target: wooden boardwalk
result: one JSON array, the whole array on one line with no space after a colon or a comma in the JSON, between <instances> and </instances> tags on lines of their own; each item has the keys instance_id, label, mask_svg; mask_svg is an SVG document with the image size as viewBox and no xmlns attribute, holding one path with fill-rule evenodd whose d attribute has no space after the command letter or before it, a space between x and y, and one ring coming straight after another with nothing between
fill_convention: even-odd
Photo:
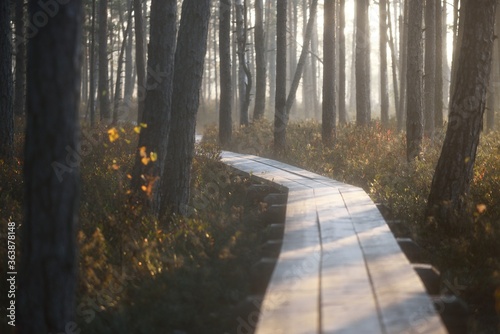
<instances>
[{"instance_id":1,"label":"wooden boardwalk","mask_svg":"<svg viewBox=\"0 0 500 334\"><path fill-rule=\"evenodd\" d=\"M345 184L302 169L269 159L223 151L222 161L233 168L279 187L289 189L282 248L263 301L256 330L257 334L362 333L399 333L403 334L422 333L447 333L422 283L398 245L388 226L375 205L366 193L360 188Z\"/></svg>"}]
</instances>

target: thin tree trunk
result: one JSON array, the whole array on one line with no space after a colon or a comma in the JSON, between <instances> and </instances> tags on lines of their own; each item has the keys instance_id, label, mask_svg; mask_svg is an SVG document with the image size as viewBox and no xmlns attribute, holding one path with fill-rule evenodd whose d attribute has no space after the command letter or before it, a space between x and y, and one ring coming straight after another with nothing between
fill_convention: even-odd
<instances>
[{"instance_id":1,"label":"thin tree trunk","mask_svg":"<svg viewBox=\"0 0 500 334\"><path fill-rule=\"evenodd\" d=\"M336 112L335 89L335 35L336 25L335 0L325 0L324 7L324 36L323 47L324 53L323 60L323 93L322 116L322 140L324 145L328 147L332 147L336 136Z\"/></svg>"},{"instance_id":2,"label":"thin tree trunk","mask_svg":"<svg viewBox=\"0 0 500 334\"><path fill-rule=\"evenodd\" d=\"M269 74L268 78L269 86L269 97L268 101L269 109L274 109L275 96L276 92L275 88L276 80L276 25L274 12L275 6L275 0L268 0L267 5L267 11L268 13L266 23L266 37L268 42L267 47L268 48L267 53L268 72Z\"/></svg>"},{"instance_id":3,"label":"thin tree trunk","mask_svg":"<svg viewBox=\"0 0 500 334\"><path fill-rule=\"evenodd\" d=\"M423 126L423 114L422 109L423 103L422 99L423 81L422 75L423 67L422 28L423 0L411 0L409 3L409 13L411 13L408 22L408 58L407 62L408 66L407 73L407 120L406 124L407 152L407 160L410 161L419 156L422 148Z\"/></svg>"},{"instance_id":4,"label":"thin tree trunk","mask_svg":"<svg viewBox=\"0 0 500 334\"><path fill-rule=\"evenodd\" d=\"M355 57L356 61L356 123L360 126L365 126L370 122L371 118L370 87L370 40L368 11L369 7L369 0L360 0L356 2L356 20L357 24L356 33L356 53Z\"/></svg>"},{"instance_id":5,"label":"thin tree trunk","mask_svg":"<svg viewBox=\"0 0 500 334\"><path fill-rule=\"evenodd\" d=\"M424 132L425 136L432 139L434 135L434 131L436 90L436 33L437 32L436 25L436 7L435 3L441 0L426 0L425 11L425 48L424 93Z\"/></svg>"},{"instance_id":6,"label":"thin tree trunk","mask_svg":"<svg viewBox=\"0 0 500 334\"><path fill-rule=\"evenodd\" d=\"M254 120L257 120L263 117L265 109L266 95L266 73L265 36L263 24L263 0L255 0L255 37L256 71L256 87L254 113Z\"/></svg>"},{"instance_id":7,"label":"thin tree trunk","mask_svg":"<svg viewBox=\"0 0 500 334\"><path fill-rule=\"evenodd\" d=\"M287 109L286 102L287 102L286 89L287 57L286 55L287 51L287 0L277 0L276 11L276 88L275 105L274 128L274 150L275 154L282 154L286 149L286 129L288 121Z\"/></svg>"},{"instance_id":8,"label":"thin tree trunk","mask_svg":"<svg viewBox=\"0 0 500 334\"><path fill-rule=\"evenodd\" d=\"M99 77L98 90L100 117L101 121L109 119L111 115L110 110L110 99L108 65L108 52L107 48L108 42L108 20L107 16L108 10L108 0L99 0Z\"/></svg>"},{"instance_id":9,"label":"thin tree trunk","mask_svg":"<svg viewBox=\"0 0 500 334\"><path fill-rule=\"evenodd\" d=\"M397 52L396 47L397 43L394 42L394 36L392 26L392 22L390 8L390 3L387 4L388 16L389 44L391 52L392 68L393 89L394 91L394 105L396 116L401 112L399 112L400 102L399 90L398 77L398 65ZM395 18L397 13L394 13Z\"/></svg>"},{"instance_id":10,"label":"thin tree trunk","mask_svg":"<svg viewBox=\"0 0 500 334\"><path fill-rule=\"evenodd\" d=\"M19 116L24 114L25 110L25 94L26 84L25 80L26 74L26 51L25 30L24 17L25 19L24 0L17 0L15 4L15 22L16 42L15 59L16 63L15 74L14 113Z\"/></svg>"},{"instance_id":11,"label":"thin tree trunk","mask_svg":"<svg viewBox=\"0 0 500 334\"><path fill-rule=\"evenodd\" d=\"M13 142L14 138L13 109L13 85L12 62L12 53L10 18L11 19L10 1L1 1L0 4L0 160L9 161L12 159L14 151Z\"/></svg>"},{"instance_id":12,"label":"thin tree trunk","mask_svg":"<svg viewBox=\"0 0 500 334\"><path fill-rule=\"evenodd\" d=\"M231 141L232 133L232 89L231 66L231 0L220 0L219 15L219 43L220 65L220 83L221 87L220 92L219 128L219 140L222 145L226 145Z\"/></svg>"},{"instance_id":13,"label":"thin tree trunk","mask_svg":"<svg viewBox=\"0 0 500 334\"><path fill-rule=\"evenodd\" d=\"M486 96L491 67L494 41L494 29L496 0L478 1L465 1L461 24L464 32L459 55L457 59L456 83L450 104L450 118L442 151L436 169L432 183L427 208L427 216L430 221L435 221L448 231L462 232L459 223L466 223L469 231L472 227L472 217L469 211L468 198L480 135L483 124L483 116L485 108Z\"/></svg>"},{"instance_id":14,"label":"thin tree trunk","mask_svg":"<svg viewBox=\"0 0 500 334\"><path fill-rule=\"evenodd\" d=\"M443 40L442 25L443 25L442 0L434 0L436 8L435 11L436 18L435 23L436 30L435 34L436 38L436 49L435 62L436 60L435 75L436 76L435 83L436 88L435 91L435 102L434 125L437 129L441 129L443 125L443 108L444 104L443 99L443 59L443 53L446 53L446 49L444 47Z\"/></svg>"},{"instance_id":15,"label":"thin tree trunk","mask_svg":"<svg viewBox=\"0 0 500 334\"><path fill-rule=\"evenodd\" d=\"M236 10L237 39L238 45L239 74L239 85L240 119L240 124L245 126L249 124L249 118L248 111L250 103L250 93L252 85L252 78L248 66L246 54L246 44L247 40L246 35L246 24L245 15L246 9L243 0L235 0Z\"/></svg>"},{"instance_id":16,"label":"thin tree trunk","mask_svg":"<svg viewBox=\"0 0 500 334\"><path fill-rule=\"evenodd\" d=\"M319 111L318 88L318 62L316 56L318 53L318 29L317 24L314 24L313 27L311 42L311 50L314 56L311 56L311 69L312 87L312 91L311 95L313 100L313 115L319 120ZM312 3L310 2L310 8Z\"/></svg>"},{"instance_id":17,"label":"thin tree trunk","mask_svg":"<svg viewBox=\"0 0 500 334\"><path fill-rule=\"evenodd\" d=\"M194 152L196 116L199 105L198 101L202 78L204 61L207 47L207 38L210 15L210 0L185 0L183 4L175 58L174 84L172 98L172 112L171 127L173 131L169 137L165 167L161 184L161 197L160 218L169 212L187 214L190 189L190 171Z\"/></svg>"},{"instance_id":18,"label":"thin tree trunk","mask_svg":"<svg viewBox=\"0 0 500 334\"><path fill-rule=\"evenodd\" d=\"M90 66L89 81L90 79L89 88L89 97L90 119L90 126L93 127L95 126L95 91L96 87L95 80L96 65L95 48L95 32L96 10L96 0L92 0L92 16L90 37L91 39L90 44L91 42L90 53Z\"/></svg>"},{"instance_id":19,"label":"thin tree trunk","mask_svg":"<svg viewBox=\"0 0 500 334\"><path fill-rule=\"evenodd\" d=\"M385 126L389 126L389 94L388 89L387 56L387 0L379 0L379 15L380 45L379 44L380 52L380 92L381 114L381 123Z\"/></svg>"},{"instance_id":20,"label":"thin tree trunk","mask_svg":"<svg viewBox=\"0 0 500 334\"><path fill-rule=\"evenodd\" d=\"M130 110L131 102L135 84L133 72L134 72L133 57L132 53L133 51L133 44L134 40L132 32L132 28L130 28L129 37L128 35L125 57L126 58L125 65L125 71L124 94L124 104L128 113ZM128 7L131 12L134 12L132 0L128 0Z\"/></svg>"},{"instance_id":21,"label":"thin tree trunk","mask_svg":"<svg viewBox=\"0 0 500 334\"><path fill-rule=\"evenodd\" d=\"M144 103L146 91L146 64L144 48L144 25L143 21L141 0L134 0L134 6L135 31L136 49L136 64L137 84L138 114L137 123L143 122Z\"/></svg>"},{"instance_id":22,"label":"thin tree trunk","mask_svg":"<svg viewBox=\"0 0 500 334\"><path fill-rule=\"evenodd\" d=\"M339 124L347 125L346 96L346 55L345 51L346 47L344 30L345 28L345 0L340 0L339 13L339 34L338 38L339 48L339 111L338 109L339 117Z\"/></svg>"},{"instance_id":23,"label":"thin tree trunk","mask_svg":"<svg viewBox=\"0 0 500 334\"><path fill-rule=\"evenodd\" d=\"M24 167L26 212L22 229L22 246L17 309L19 313L19 319L16 323L19 333L64 333L75 322L75 297L78 262L76 241L79 187L79 165L81 160L78 110L79 104L81 47L82 3L78 0L65 3L30 40L28 47L27 80L27 122ZM29 16L42 12L42 2L35 0L29 0Z\"/></svg>"},{"instance_id":24,"label":"thin tree trunk","mask_svg":"<svg viewBox=\"0 0 500 334\"><path fill-rule=\"evenodd\" d=\"M409 11L408 0L404 0L404 4L403 17L400 18L401 29L400 29L402 37L401 35L400 53L401 65L400 72L401 70L400 81L400 102L398 110L397 119L397 128L399 132L403 130L405 121L407 117L407 83L408 61L408 32L409 28L408 23Z\"/></svg>"}]
</instances>

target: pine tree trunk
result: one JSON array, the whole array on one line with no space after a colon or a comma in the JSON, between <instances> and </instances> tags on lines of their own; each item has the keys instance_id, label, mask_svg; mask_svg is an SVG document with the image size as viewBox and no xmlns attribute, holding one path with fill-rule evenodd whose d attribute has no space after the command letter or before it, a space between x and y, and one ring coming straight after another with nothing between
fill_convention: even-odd
<instances>
[{"instance_id":1,"label":"pine tree trunk","mask_svg":"<svg viewBox=\"0 0 500 334\"><path fill-rule=\"evenodd\" d=\"M462 13L463 37L457 62L456 83L450 104L450 113L446 136L433 180L427 206L427 216L431 221L435 221L449 231L460 232L460 222L470 223L472 218L469 211L468 198L476 155L483 123L483 116L485 108L487 90L491 68L494 38L494 29L496 0L478 1L466 1Z\"/></svg>"},{"instance_id":2,"label":"pine tree trunk","mask_svg":"<svg viewBox=\"0 0 500 334\"><path fill-rule=\"evenodd\" d=\"M100 113L100 117L101 121L110 119L111 116L110 105L109 74L107 44L108 46L108 20L107 16L108 10L108 0L99 0L99 74L98 93Z\"/></svg>"},{"instance_id":3,"label":"pine tree trunk","mask_svg":"<svg viewBox=\"0 0 500 334\"><path fill-rule=\"evenodd\" d=\"M276 53L276 16L274 15L275 11L275 0L267 0L267 11L268 13L266 23L266 36L268 43L267 57L268 71L269 94L268 105L270 110L274 109L275 98L276 92Z\"/></svg>"},{"instance_id":4,"label":"pine tree trunk","mask_svg":"<svg viewBox=\"0 0 500 334\"><path fill-rule=\"evenodd\" d=\"M389 126L389 98L388 85L387 44L387 0L379 0L379 15L380 45L380 92L381 114L381 123L385 126Z\"/></svg>"},{"instance_id":5,"label":"pine tree trunk","mask_svg":"<svg viewBox=\"0 0 500 334\"><path fill-rule=\"evenodd\" d=\"M325 0L324 7L324 30L323 53L324 51L323 62L323 93L322 116L322 140L324 145L328 147L332 147L336 136L336 112L335 89L335 35L336 25L335 0Z\"/></svg>"},{"instance_id":6,"label":"pine tree trunk","mask_svg":"<svg viewBox=\"0 0 500 334\"><path fill-rule=\"evenodd\" d=\"M128 111L130 111L131 101L134 89L134 84L135 84L134 80L133 71L133 58L132 54L133 50L133 44L134 40L132 32L132 28L131 26L129 35L127 41L125 56L125 70L124 93L124 104ZM131 12L133 12L133 5L132 0L128 0L128 7Z\"/></svg>"},{"instance_id":7,"label":"pine tree trunk","mask_svg":"<svg viewBox=\"0 0 500 334\"><path fill-rule=\"evenodd\" d=\"M422 109L423 105L422 97L423 83L422 70L423 72L422 24L423 0L411 0L409 3L409 13L411 13L408 19L408 32L407 89L407 118L406 122L407 154L408 161L412 161L416 157L418 157L421 151L423 132L423 113Z\"/></svg>"},{"instance_id":8,"label":"pine tree trunk","mask_svg":"<svg viewBox=\"0 0 500 334\"><path fill-rule=\"evenodd\" d=\"M158 179L162 174L171 124L172 100L174 69L174 58L176 41L177 19L177 0L153 0L151 4L150 32L150 40L148 48L148 68L156 70L148 73L142 121L147 127L141 129L134 167L132 175L132 188L135 195L142 193L147 196L137 196L144 203L150 203L153 210L157 215L160 206L159 202ZM157 162L151 161L152 154L156 153L158 158ZM142 191L144 185L146 192Z\"/></svg>"},{"instance_id":9,"label":"pine tree trunk","mask_svg":"<svg viewBox=\"0 0 500 334\"><path fill-rule=\"evenodd\" d=\"M168 139L167 155L165 162L165 167L161 181L161 197L160 218L169 212L187 214L190 190L190 173L194 151L196 120L196 116L199 104L199 94L202 81L203 68L207 45L208 26L210 17L210 0L185 0L183 4L175 56L174 79L172 102L171 134Z\"/></svg>"},{"instance_id":10,"label":"pine tree trunk","mask_svg":"<svg viewBox=\"0 0 500 334\"><path fill-rule=\"evenodd\" d=\"M24 0L18 0L15 4L15 30L16 34L15 45L16 48L15 57L16 64L15 73L14 113L17 115L23 115L25 111L25 94L26 84L25 80L26 74L26 51L25 28L24 20L25 16L24 4Z\"/></svg>"},{"instance_id":11,"label":"pine tree trunk","mask_svg":"<svg viewBox=\"0 0 500 334\"><path fill-rule=\"evenodd\" d=\"M339 124L347 124L346 97L346 55L345 51L346 47L344 30L345 28L345 0L340 0L339 13L339 37L338 35L339 45L339 111L338 109L339 117Z\"/></svg>"},{"instance_id":12,"label":"pine tree trunk","mask_svg":"<svg viewBox=\"0 0 500 334\"><path fill-rule=\"evenodd\" d=\"M254 110L254 120L257 120L263 117L265 109L266 95L266 61L265 36L263 24L263 0L255 0L255 35L256 81L255 105Z\"/></svg>"},{"instance_id":13,"label":"pine tree trunk","mask_svg":"<svg viewBox=\"0 0 500 334\"><path fill-rule=\"evenodd\" d=\"M146 84L146 64L144 46L144 39L145 41L144 33L143 12L141 4L141 0L134 0L134 8L135 16L134 14L136 49L136 64L137 84L138 114L137 123L143 122L143 114L145 106Z\"/></svg>"},{"instance_id":14,"label":"pine tree trunk","mask_svg":"<svg viewBox=\"0 0 500 334\"><path fill-rule=\"evenodd\" d=\"M402 131L404 127L405 122L407 115L407 83L408 61L408 32L409 28L408 23L409 11L408 0L404 0L404 4L403 17L400 17L401 33L400 56L401 65L400 72L401 72L400 79L400 102L398 110L397 119L397 127L398 131Z\"/></svg>"},{"instance_id":15,"label":"pine tree trunk","mask_svg":"<svg viewBox=\"0 0 500 334\"><path fill-rule=\"evenodd\" d=\"M436 38L436 52L435 59L436 63L435 68L435 77L436 75L435 84L435 102L434 125L437 129L441 129L443 125L443 109L444 105L443 98L443 86L444 82L443 75L443 60L444 62L443 54L446 53L446 49L444 48L443 39L446 35L443 35L442 30L441 31L443 25L442 0L434 0L436 8L435 11L436 18L435 22L436 32L435 34Z\"/></svg>"},{"instance_id":16,"label":"pine tree trunk","mask_svg":"<svg viewBox=\"0 0 500 334\"><path fill-rule=\"evenodd\" d=\"M219 122L219 140L222 145L226 145L231 141L232 133L232 92L231 63L231 0L220 0L219 13L219 43L220 65L220 99Z\"/></svg>"},{"instance_id":17,"label":"pine tree trunk","mask_svg":"<svg viewBox=\"0 0 500 334\"><path fill-rule=\"evenodd\" d=\"M400 104L400 100L398 78L398 63L396 45L397 45L394 41L394 37L392 25L392 21L390 9L390 4L387 4L388 22L389 37L388 41L391 52L392 68L392 76L394 95L394 105L396 116L400 114L399 110ZM395 18L397 13L394 13Z\"/></svg>"},{"instance_id":18,"label":"pine tree trunk","mask_svg":"<svg viewBox=\"0 0 500 334\"><path fill-rule=\"evenodd\" d=\"M437 33L436 24L436 7L435 2L439 2L441 0L426 0L425 11L425 54L424 87L424 132L425 136L432 139L434 135L435 108L436 90L436 31Z\"/></svg>"},{"instance_id":19,"label":"pine tree trunk","mask_svg":"<svg viewBox=\"0 0 500 334\"><path fill-rule=\"evenodd\" d=\"M79 166L81 158L79 138L79 120L78 116L80 81L82 2L75 0L59 6L59 11L31 38L28 47L27 80L27 121L24 168L26 213L23 228L22 256L19 276L18 302L19 320L17 324L20 333L65 333L70 326L75 329L75 300L77 269L76 243L79 187ZM29 2L29 15L42 12L41 2L33 0Z\"/></svg>"},{"instance_id":20,"label":"pine tree trunk","mask_svg":"<svg viewBox=\"0 0 500 334\"><path fill-rule=\"evenodd\" d=\"M10 18L11 19L10 1L1 1L0 6L0 160L9 161L13 158L13 135L14 131L13 116L13 85L12 62L12 53Z\"/></svg>"},{"instance_id":21,"label":"pine tree trunk","mask_svg":"<svg viewBox=\"0 0 500 334\"><path fill-rule=\"evenodd\" d=\"M276 22L276 88L275 105L274 128L274 149L276 155L284 152L286 148L286 129L288 121L288 116L286 110L286 92L287 54L287 0L277 0L276 13L277 13Z\"/></svg>"},{"instance_id":22,"label":"pine tree trunk","mask_svg":"<svg viewBox=\"0 0 500 334\"><path fill-rule=\"evenodd\" d=\"M240 125L249 125L249 115L248 111L250 103L250 93L252 84L251 79L251 74L248 68L246 53L246 45L247 41L246 32L247 27L245 17L246 8L245 8L243 0L235 0L237 34L238 56L239 70L238 74L239 78L239 95L240 117Z\"/></svg>"},{"instance_id":23,"label":"pine tree trunk","mask_svg":"<svg viewBox=\"0 0 500 334\"><path fill-rule=\"evenodd\" d=\"M356 53L355 57L356 61L356 121L357 125L362 126L368 125L371 119L370 85L370 40L368 11L369 7L369 0L360 0L356 2L356 20L357 24L356 31Z\"/></svg>"}]
</instances>

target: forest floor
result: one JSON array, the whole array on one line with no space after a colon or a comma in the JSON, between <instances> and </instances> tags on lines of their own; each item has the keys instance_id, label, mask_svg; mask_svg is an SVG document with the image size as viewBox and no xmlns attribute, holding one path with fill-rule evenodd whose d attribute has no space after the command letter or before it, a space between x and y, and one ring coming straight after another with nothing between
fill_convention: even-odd
<instances>
[{"instance_id":1,"label":"forest floor","mask_svg":"<svg viewBox=\"0 0 500 334\"><path fill-rule=\"evenodd\" d=\"M424 214L433 175L444 137L444 130L439 131L433 141L426 139L419 159L411 163L406 163L406 140L404 134L396 132L393 127L385 128L376 122L365 128L349 125L338 129L336 145L332 149L322 146L320 124L315 122L295 121L290 123L287 129L287 150L284 156L273 156L273 141L272 124L266 120L236 130L227 150L258 155L280 160L349 184L362 187L375 202L384 205L392 219L402 222L391 226L397 237L411 237L431 255L432 264L440 270L443 282L442 293L455 293L468 304L470 314L469 333L500 333L500 132L482 135L468 202L471 209L473 223L469 226L457 225L452 231L425 220ZM208 127L204 139L216 143L216 128Z\"/></svg>"}]
</instances>

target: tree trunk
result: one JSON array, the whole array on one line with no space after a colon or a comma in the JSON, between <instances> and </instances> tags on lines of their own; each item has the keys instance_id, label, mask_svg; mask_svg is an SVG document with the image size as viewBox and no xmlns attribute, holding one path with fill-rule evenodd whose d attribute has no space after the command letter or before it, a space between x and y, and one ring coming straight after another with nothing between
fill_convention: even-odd
<instances>
[{"instance_id":1,"label":"tree trunk","mask_svg":"<svg viewBox=\"0 0 500 334\"><path fill-rule=\"evenodd\" d=\"M423 90L422 77L423 64L422 31L422 22L423 0L411 0L409 3L409 13L411 13L408 19L408 35L407 66L407 119L406 123L407 153L407 160L411 161L420 154L421 150L423 133L422 90Z\"/></svg>"},{"instance_id":2,"label":"tree trunk","mask_svg":"<svg viewBox=\"0 0 500 334\"><path fill-rule=\"evenodd\" d=\"M219 122L219 140L222 145L226 145L231 141L232 133L232 92L231 63L231 40L230 36L231 30L231 0L220 0L219 15L219 43L220 65L220 99Z\"/></svg>"},{"instance_id":3,"label":"tree trunk","mask_svg":"<svg viewBox=\"0 0 500 334\"><path fill-rule=\"evenodd\" d=\"M311 42L311 49L312 53L311 62L311 69L312 87L312 91L311 95L313 100L313 114L316 119L319 119L319 111L318 88L318 63L317 59L318 51L318 28L317 24L314 24L313 27ZM310 5L311 8L312 1Z\"/></svg>"},{"instance_id":4,"label":"tree trunk","mask_svg":"<svg viewBox=\"0 0 500 334\"><path fill-rule=\"evenodd\" d=\"M255 37L256 71L256 87L254 113L254 120L257 120L263 117L265 111L266 93L266 61L265 36L263 24L263 0L255 0Z\"/></svg>"},{"instance_id":5,"label":"tree trunk","mask_svg":"<svg viewBox=\"0 0 500 334\"><path fill-rule=\"evenodd\" d=\"M493 52L496 0L486 0L484 1L466 1L462 12L463 38L459 56L457 62L456 83L450 104L450 116L446 136L433 180L427 206L427 219L434 220L448 230L460 231L457 227L457 223L469 223L471 219L468 203L468 198L475 160L481 132Z\"/></svg>"},{"instance_id":6,"label":"tree trunk","mask_svg":"<svg viewBox=\"0 0 500 334\"><path fill-rule=\"evenodd\" d=\"M443 99L443 60L444 62L443 54L447 52L443 44L443 37L447 37L442 32L443 19L442 6L442 0L434 0L436 8L435 11L436 18L435 23L436 30L435 37L436 35L435 75L436 76L435 83L436 88L435 91L435 103L434 124L437 129L441 129L443 125L443 108L444 104Z\"/></svg>"},{"instance_id":7,"label":"tree trunk","mask_svg":"<svg viewBox=\"0 0 500 334\"><path fill-rule=\"evenodd\" d=\"M154 213L158 214L160 205L158 195L157 180L162 174L170 130L174 69L174 58L176 41L177 19L177 0L153 0L151 4L150 33L150 40L148 48L148 67L155 70L148 73L142 121L147 127L141 129L132 178L132 188L135 195L142 193L146 196L137 196L144 203L150 203ZM158 158L157 162L150 160L155 152Z\"/></svg>"},{"instance_id":8,"label":"tree trunk","mask_svg":"<svg viewBox=\"0 0 500 334\"><path fill-rule=\"evenodd\" d=\"M276 11L276 86L274 128L274 150L276 155L284 152L286 148L286 130L288 119L286 103L287 98L286 93L287 51L287 0L277 0Z\"/></svg>"},{"instance_id":9,"label":"tree trunk","mask_svg":"<svg viewBox=\"0 0 500 334\"><path fill-rule=\"evenodd\" d=\"M133 61L133 54L132 56L133 48L133 44L134 40L132 32L132 28L130 28L129 36L128 36L126 49L125 56L125 71L124 94L124 105L128 112L130 112L130 108L132 101L132 97L135 83L133 74L134 70ZM128 0L128 7L131 12L133 12L133 5L132 0Z\"/></svg>"},{"instance_id":10,"label":"tree trunk","mask_svg":"<svg viewBox=\"0 0 500 334\"><path fill-rule=\"evenodd\" d=\"M136 64L137 84L138 114L137 123L143 122L143 114L145 106L146 84L146 64L144 48L144 25L143 20L141 0L134 0L134 10L135 14L134 17L135 29L136 51Z\"/></svg>"},{"instance_id":11,"label":"tree trunk","mask_svg":"<svg viewBox=\"0 0 500 334\"><path fill-rule=\"evenodd\" d=\"M387 0L379 0L379 15L380 43L380 92L381 114L381 123L385 126L389 126L389 95L388 91L387 50Z\"/></svg>"},{"instance_id":12,"label":"tree trunk","mask_svg":"<svg viewBox=\"0 0 500 334\"><path fill-rule=\"evenodd\" d=\"M26 51L25 30L24 17L25 19L24 0L18 0L15 4L15 22L16 42L15 59L16 63L15 74L14 113L17 115L23 115L25 111L25 88L26 84L25 80L26 72Z\"/></svg>"},{"instance_id":13,"label":"tree trunk","mask_svg":"<svg viewBox=\"0 0 500 334\"><path fill-rule=\"evenodd\" d=\"M399 110L400 104L400 100L398 78L398 63L396 45L397 45L394 41L395 34L393 34L392 23L390 8L390 4L388 2L387 7L388 18L389 42L389 46L391 51L392 69L392 73L394 96L394 106L396 114L396 118L400 114ZM394 11L394 15L396 18L396 14Z\"/></svg>"},{"instance_id":14,"label":"tree trunk","mask_svg":"<svg viewBox=\"0 0 500 334\"><path fill-rule=\"evenodd\" d=\"M13 85L12 62L12 54L11 33L10 20L11 16L10 1L2 1L0 4L0 160L8 161L12 159L14 151L13 144L14 135L13 112Z\"/></svg>"},{"instance_id":15,"label":"tree trunk","mask_svg":"<svg viewBox=\"0 0 500 334\"><path fill-rule=\"evenodd\" d=\"M96 0L92 0L92 11L91 26L90 39L91 37L90 44L90 64L89 81L90 79L89 88L89 97L90 119L90 126L93 127L95 126L95 90L96 86L95 77L96 68L95 45L95 32L96 10Z\"/></svg>"},{"instance_id":16,"label":"tree trunk","mask_svg":"<svg viewBox=\"0 0 500 334\"><path fill-rule=\"evenodd\" d=\"M17 325L20 333L64 333L70 326L75 329L75 297L77 269L78 265L76 254L77 244L76 240L79 187L79 164L81 159L78 110L79 104L81 47L82 1L75 0L59 6L59 10L47 22L30 41L28 48L27 79L27 119L24 170L25 188L25 218L23 226L22 253L18 292L19 302L19 321ZM30 16L42 12L41 1L29 0Z\"/></svg>"},{"instance_id":17,"label":"tree trunk","mask_svg":"<svg viewBox=\"0 0 500 334\"><path fill-rule=\"evenodd\" d=\"M267 30L266 28L266 36L268 43L267 60L269 71L268 70L269 75L268 79L269 85L269 96L268 105L271 110L276 106L274 104L275 100L274 100L276 93L276 28L276 16L274 15L275 11L275 0L268 0L267 4L268 18L266 21Z\"/></svg>"},{"instance_id":18,"label":"tree trunk","mask_svg":"<svg viewBox=\"0 0 500 334\"><path fill-rule=\"evenodd\" d=\"M108 8L108 0L99 0L99 14L98 12L99 19L99 76L98 91L100 114L101 121L110 119L110 100L109 85L108 62L108 54L107 50L108 40L108 22L107 18Z\"/></svg>"},{"instance_id":19,"label":"tree trunk","mask_svg":"<svg viewBox=\"0 0 500 334\"><path fill-rule=\"evenodd\" d=\"M400 102L398 110L397 119L397 127L398 131L402 131L404 126L405 121L407 114L407 83L408 61L408 29L409 31L408 22L409 13L408 2L410 0L404 0L404 4L403 17L400 17L401 31L400 57L401 61L400 76Z\"/></svg>"},{"instance_id":20,"label":"tree trunk","mask_svg":"<svg viewBox=\"0 0 500 334\"><path fill-rule=\"evenodd\" d=\"M345 51L346 47L344 30L345 28L345 0L340 0L339 13L339 34L338 38L339 48L339 111L338 109L339 117L339 124L347 124L346 97L346 55Z\"/></svg>"},{"instance_id":21,"label":"tree trunk","mask_svg":"<svg viewBox=\"0 0 500 334\"><path fill-rule=\"evenodd\" d=\"M436 87L436 34L437 30L436 27L436 7L435 2L439 2L441 0L426 0L425 11L425 48L424 93L424 130L425 136L432 139L434 134Z\"/></svg>"},{"instance_id":22,"label":"tree trunk","mask_svg":"<svg viewBox=\"0 0 500 334\"><path fill-rule=\"evenodd\" d=\"M250 94L252 83L250 69L249 71L246 54L246 45L247 41L246 32L247 27L245 17L246 8L245 8L243 0L235 0L237 35L238 50L239 70L239 91L240 113L240 125L249 125L249 116L248 111L250 103Z\"/></svg>"},{"instance_id":23,"label":"tree trunk","mask_svg":"<svg viewBox=\"0 0 500 334\"><path fill-rule=\"evenodd\" d=\"M174 84L172 98L172 115L171 124L172 134L168 139L168 146L164 172L161 181L161 198L160 217L169 212L187 214L187 208L190 190L190 173L194 151L196 116L199 104L199 95L202 78L204 61L207 48L208 25L210 17L210 0L185 0L183 3L175 57Z\"/></svg>"},{"instance_id":24,"label":"tree trunk","mask_svg":"<svg viewBox=\"0 0 500 334\"><path fill-rule=\"evenodd\" d=\"M369 0L360 0L356 2L356 20L357 24L356 31L356 53L355 57L356 61L356 121L357 125L362 126L368 125L371 119L370 86L370 48L369 19L368 14L369 4Z\"/></svg>"},{"instance_id":25,"label":"tree trunk","mask_svg":"<svg viewBox=\"0 0 500 334\"><path fill-rule=\"evenodd\" d=\"M324 7L324 35L323 48L324 52L323 61L323 93L322 116L322 140L324 145L328 147L332 147L336 136L336 112L335 89L335 35L336 25L335 0L325 0Z\"/></svg>"}]
</instances>

